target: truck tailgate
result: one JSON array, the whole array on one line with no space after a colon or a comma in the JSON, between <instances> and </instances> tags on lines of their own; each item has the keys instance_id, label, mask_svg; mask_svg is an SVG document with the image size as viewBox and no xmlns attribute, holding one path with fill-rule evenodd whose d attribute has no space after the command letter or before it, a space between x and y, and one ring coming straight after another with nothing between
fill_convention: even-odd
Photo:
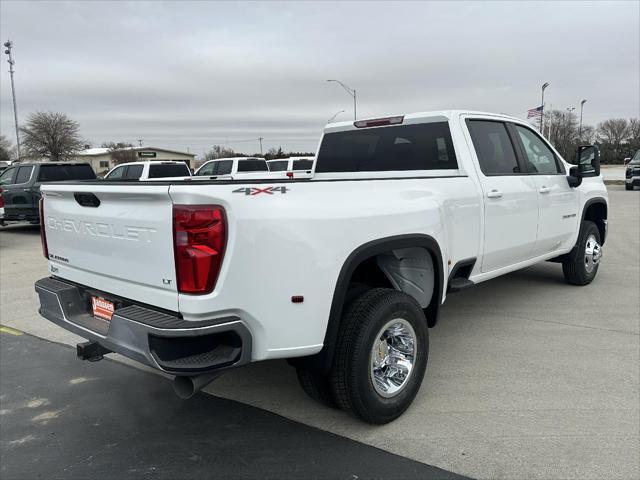
<instances>
[{"instance_id":1,"label":"truck tailgate","mask_svg":"<svg viewBox=\"0 0 640 480\"><path fill-rule=\"evenodd\" d=\"M176 286L172 226L172 202L166 185L140 184L121 185L88 184L49 184L42 187L44 202L44 220L51 272L55 275L109 293L174 311L178 311L178 296Z\"/></svg>"}]
</instances>

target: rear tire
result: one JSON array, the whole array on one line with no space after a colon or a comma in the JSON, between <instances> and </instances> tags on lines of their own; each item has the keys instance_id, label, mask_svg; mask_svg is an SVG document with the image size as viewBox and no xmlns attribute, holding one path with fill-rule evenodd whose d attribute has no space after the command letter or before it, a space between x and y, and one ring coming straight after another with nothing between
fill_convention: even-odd
<instances>
[{"instance_id":1,"label":"rear tire","mask_svg":"<svg viewBox=\"0 0 640 480\"><path fill-rule=\"evenodd\" d=\"M582 286L591 283L596 276L602 252L600 240L600 233L595 223L591 221L582 221L578 239L575 247L567 256L562 263L564 276L568 283Z\"/></svg>"},{"instance_id":2,"label":"rear tire","mask_svg":"<svg viewBox=\"0 0 640 480\"><path fill-rule=\"evenodd\" d=\"M385 424L398 418L412 403L421 385L427 365L428 353L428 331L426 318L419 304L411 296L391 289L377 288L364 291L348 305L341 322L330 379L334 397L339 407L372 424Z\"/></svg>"},{"instance_id":3,"label":"rear tire","mask_svg":"<svg viewBox=\"0 0 640 480\"><path fill-rule=\"evenodd\" d=\"M328 375L324 375L301 368L296 368L297 377L300 385L307 395L314 400L326 406L334 409L338 407L334 399L329 380Z\"/></svg>"}]
</instances>

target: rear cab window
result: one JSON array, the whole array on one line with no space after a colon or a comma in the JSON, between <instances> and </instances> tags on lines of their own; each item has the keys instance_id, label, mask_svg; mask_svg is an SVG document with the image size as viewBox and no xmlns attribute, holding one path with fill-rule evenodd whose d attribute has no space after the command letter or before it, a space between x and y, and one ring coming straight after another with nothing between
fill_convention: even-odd
<instances>
[{"instance_id":1,"label":"rear cab window","mask_svg":"<svg viewBox=\"0 0 640 480\"><path fill-rule=\"evenodd\" d=\"M267 164L265 160L257 159L248 159L244 160L239 160L238 165L237 172L252 172L269 171Z\"/></svg>"},{"instance_id":2,"label":"rear cab window","mask_svg":"<svg viewBox=\"0 0 640 480\"><path fill-rule=\"evenodd\" d=\"M192 176L188 167L185 163L170 163L166 164L150 164L148 178L184 177L187 176Z\"/></svg>"},{"instance_id":3,"label":"rear cab window","mask_svg":"<svg viewBox=\"0 0 640 480\"><path fill-rule=\"evenodd\" d=\"M71 180L88 180L96 178L95 173L89 164L51 165L42 164L39 169L38 180L40 182L53 182Z\"/></svg>"},{"instance_id":4,"label":"rear cab window","mask_svg":"<svg viewBox=\"0 0 640 480\"><path fill-rule=\"evenodd\" d=\"M316 161L316 173L345 172L370 172L457 169L458 166L448 121L433 122L359 129L325 133Z\"/></svg>"}]
</instances>

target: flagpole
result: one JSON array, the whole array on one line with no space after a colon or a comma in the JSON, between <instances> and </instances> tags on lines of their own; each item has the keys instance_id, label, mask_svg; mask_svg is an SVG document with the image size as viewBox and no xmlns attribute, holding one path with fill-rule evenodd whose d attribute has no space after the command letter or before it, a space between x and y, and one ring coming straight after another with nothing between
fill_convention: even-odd
<instances>
[{"instance_id":1,"label":"flagpole","mask_svg":"<svg viewBox=\"0 0 640 480\"><path fill-rule=\"evenodd\" d=\"M546 81L542 86L542 98L541 103L542 107L542 111L540 119L540 134L544 134L543 130L544 120L544 94L545 90L550 84Z\"/></svg>"}]
</instances>

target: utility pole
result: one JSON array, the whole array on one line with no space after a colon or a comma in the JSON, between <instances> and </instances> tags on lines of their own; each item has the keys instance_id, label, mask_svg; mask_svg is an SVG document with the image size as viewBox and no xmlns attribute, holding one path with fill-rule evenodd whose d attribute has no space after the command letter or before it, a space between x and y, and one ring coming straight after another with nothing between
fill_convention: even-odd
<instances>
[{"instance_id":1,"label":"utility pole","mask_svg":"<svg viewBox=\"0 0 640 480\"><path fill-rule=\"evenodd\" d=\"M583 113L583 108L584 104L588 101L585 99L583 99L580 104L580 114L579 133L579 143L582 143L582 138L581 133L582 129Z\"/></svg>"},{"instance_id":2,"label":"utility pole","mask_svg":"<svg viewBox=\"0 0 640 480\"><path fill-rule=\"evenodd\" d=\"M544 119L544 93L546 88L550 85L549 82L545 82L541 87L542 91L542 100L541 98L542 113L540 119L540 133L544 134L543 133Z\"/></svg>"},{"instance_id":3,"label":"utility pole","mask_svg":"<svg viewBox=\"0 0 640 480\"><path fill-rule=\"evenodd\" d=\"M138 139L137 142L138 140L139 147L143 147L142 146L143 139Z\"/></svg>"},{"instance_id":4,"label":"utility pole","mask_svg":"<svg viewBox=\"0 0 640 480\"><path fill-rule=\"evenodd\" d=\"M18 118L16 96L15 92L14 77L14 62L12 54L13 42L9 40L4 43L4 45L6 48L5 52L8 56L8 62L10 66L10 74L11 84L13 103L14 115L14 119L16 135L16 140L18 160L21 158Z\"/></svg>"},{"instance_id":5,"label":"utility pole","mask_svg":"<svg viewBox=\"0 0 640 480\"><path fill-rule=\"evenodd\" d=\"M258 138L260 145L260 154L263 155L263 151L262 142L264 139L264 137L260 137Z\"/></svg>"},{"instance_id":6,"label":"utility pole","mask_svg":"<svg viewBox=\"0 0 640 480\"><path fill-rule=\"evenodd\" d=\"M354 109L354 122L357 118L357 95L356 90L351 88L340 81L334 79L330 79L326 81L329 82L334 82L340 85L347 93L353 97Z\"/></svg>"}]
</instances>

